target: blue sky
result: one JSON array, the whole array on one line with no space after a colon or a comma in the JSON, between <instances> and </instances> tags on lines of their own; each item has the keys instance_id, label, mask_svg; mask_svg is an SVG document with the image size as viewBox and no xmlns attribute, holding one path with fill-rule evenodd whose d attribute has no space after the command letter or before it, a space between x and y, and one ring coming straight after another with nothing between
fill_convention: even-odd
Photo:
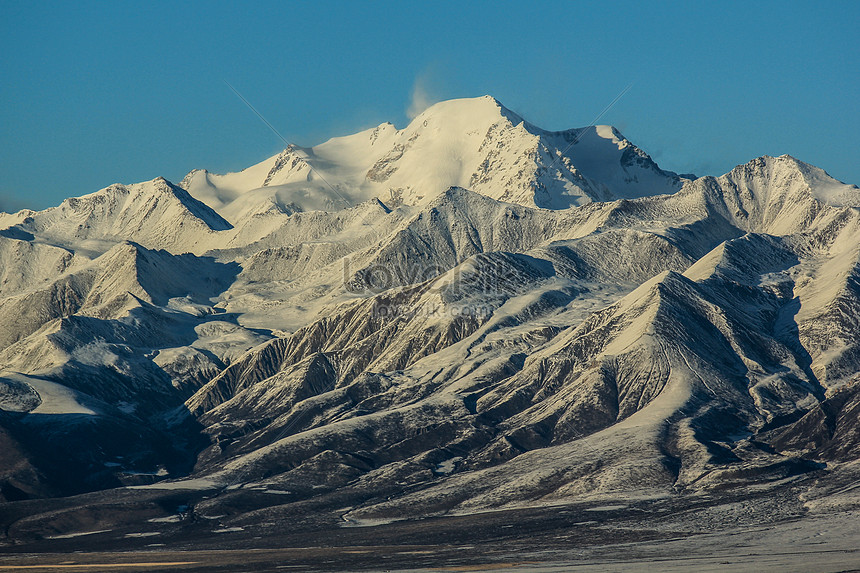
<instances>
[{"instance_id":1,"label":"blue sky","mask_svg":"<svg viewBox=\"0 0 860 573\"><path fill-rule=\"evenodd\" d=\"M495 2L406 4L395 2L258 2L247 5L214 2L54 3L0 1L0 209L43 208L116 182L133 183L161 175L178 182L193 167L219 172L242 169L279 151L284 145L244 105L224 82L234 85L289 141L306 146L388 121L404 127L414 92L427 101L490 94L530 121L549 130L585 126L629 83L633 87L600 121L614 125L667 170L718 175L757 156L787 153L819 166L843 181L860 184L857 135L860 131L860 50L857 43L860 3L763 2L752 5L729 2Z\"/></svg>"}]
</instances>

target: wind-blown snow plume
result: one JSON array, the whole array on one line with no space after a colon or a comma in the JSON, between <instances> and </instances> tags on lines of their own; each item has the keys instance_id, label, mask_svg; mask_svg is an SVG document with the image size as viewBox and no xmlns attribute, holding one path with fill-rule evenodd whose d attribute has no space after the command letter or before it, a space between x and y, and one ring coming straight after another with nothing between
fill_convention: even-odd
<instances>
[{"instance_id":1,"label":"wind-blown snow plume","mask_svg":"<svg viewBox=\"0 0 860 573\"><path fill-rule=\"evenodd\" d=\"M406 112L409 119L411 120L432 105L440 100L431 94L429 74L425 72L419 75L416 79L413 85L410 102Z\"/></svg>"}]
</instances>

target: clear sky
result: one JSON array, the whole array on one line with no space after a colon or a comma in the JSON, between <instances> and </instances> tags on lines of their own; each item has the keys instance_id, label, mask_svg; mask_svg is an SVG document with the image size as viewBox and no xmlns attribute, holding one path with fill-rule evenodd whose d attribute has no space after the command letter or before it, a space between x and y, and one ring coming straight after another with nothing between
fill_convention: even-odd
<instances>
[{"instance_id":1,"label":"clear sky","mask_svg":"<svg viewBox=\"0 0 860 573\"><path fill-rule=\"evenodd\" d=\"M219 172L240 170L279 151L284 146L225 85L231 83L291 142L306 146L388 121L406 126L409 107L443 99L490 94L537 126L556 130L587 125L628 84L634 85L600 122L614 125L667 170L718 175L755 157L787 153L819 166L843 181L859 184L860 82L860 2L442 2L257 2L248 4L209 2L50 2L0 0L0 209L43 208L117 182L130 183L162 176L177 182L194 167Z\"/></svg>"}]
</instances>

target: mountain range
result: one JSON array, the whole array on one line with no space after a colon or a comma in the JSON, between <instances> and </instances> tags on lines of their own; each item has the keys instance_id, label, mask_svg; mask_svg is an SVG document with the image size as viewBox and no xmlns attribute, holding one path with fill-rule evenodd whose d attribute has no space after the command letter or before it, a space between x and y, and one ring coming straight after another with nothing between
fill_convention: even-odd
<instances>
[{"instance_id":1,"label":"mountain range","mask_svg":"<svg viewBox=\"0 0 860 573\"><path fill-rule=\"evenodd\" d=\"M597 500L666 500L707 509L754 493L769 520L860 508L860 354L860 191L791 156L759 157L719 177L667 172L612 126L592 126L560 132L542 131L490 97L439 102L400 130L389 123L309 148L294 146L236 174L193 170L179 184L164 180L112 186L46 210L0 213L0 501L4 543L10 546L87 532L107 539L121 531L207 531L217 527L266 535L286 519L308 527L336 527L574 504Z\"/></svg>"}]
</instances>

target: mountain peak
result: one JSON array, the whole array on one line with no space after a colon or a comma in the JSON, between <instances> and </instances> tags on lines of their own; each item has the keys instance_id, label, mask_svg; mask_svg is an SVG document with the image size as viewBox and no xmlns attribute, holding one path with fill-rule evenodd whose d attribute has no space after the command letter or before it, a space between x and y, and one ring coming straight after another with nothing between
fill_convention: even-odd
<instances>
[{"instance_id":1,"label":"mountain peak","mask_svg":"<svg viewBox=\"0 0 860 573\"><path fill-rule=\"evenodd\" d=\"M502 119L507 119L511 124L515 125L523 122L523 118L506 107L494 97L487 95L481 97L452 99L439 102L429 107L413 119L409 126L427 123L435 118L455 122L464 127L479 124L491 125Z\"/></svg>"}]
</instances>

